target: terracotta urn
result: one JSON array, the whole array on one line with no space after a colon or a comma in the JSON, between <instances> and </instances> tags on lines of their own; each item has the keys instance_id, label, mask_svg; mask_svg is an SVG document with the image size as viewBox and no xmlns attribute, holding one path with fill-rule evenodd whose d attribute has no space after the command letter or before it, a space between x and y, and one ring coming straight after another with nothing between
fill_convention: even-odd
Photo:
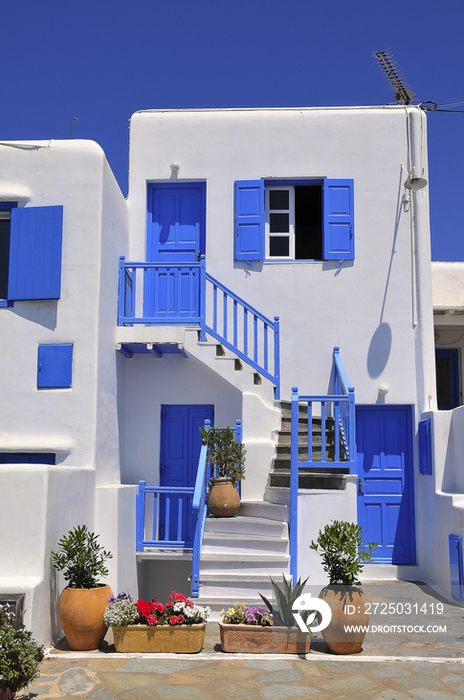
<instances>
[{"instance_id":1,"label":"terracotta urn","mask_svg":"<svg viewBox=\"0 0 464 700\"><path fill-rule=\"evenodd\" d=\"M351 586L334 585L323 588L319 595L329 606L332 612L332 618L330 624L321 633L329 651L335 654L353 654L360 653L370 618L369 606L366 595L361 587Z\"/></svg>"},{"instance_id":2,"label":"terracotta urn","mask_svg":"<svg viewBox=\"0 0 464 700\"><path fill-rule=\"evenodd\" d=\"M210 488L208 498L208 508L212 514L218 517L232 517L237 513L240 507L240 498L236 486L229 477L218 477L210 479Z\"/></svg>"},{"instance_id":3,"label":"terracotta urn","mask_svg":"<svg viewBox=\"0 0 464 700\"><path fill-rule=\"evenodd\" d=\"M113 594L111 589L108 585L100 584L97 588L89 589L80 589L66 588L62 591L59 601L59 613L60 623L71 650L89 650L99 648L108 629L103 620L103 614L109 599Z\"/></svg>"}]
</instances>

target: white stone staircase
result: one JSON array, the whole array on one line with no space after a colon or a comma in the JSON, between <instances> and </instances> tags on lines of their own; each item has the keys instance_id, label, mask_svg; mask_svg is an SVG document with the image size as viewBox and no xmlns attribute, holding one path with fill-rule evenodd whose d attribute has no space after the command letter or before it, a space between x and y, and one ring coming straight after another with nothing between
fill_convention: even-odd
<instances>
[{"instance_id":1,"label":"white stone staircase","mask_svg":"<svg viewBox=\"0 0 464 700\"><path fill-rule=\"evenodd\" d=\"M264 605L258 593L262 593L267 597L273 598L270 577L281 581L283 574L289 577L290 566L288 524L288 509L286 505L262 501L258 502L246 501L242 503L238 514L232 518L222 518L208 517L206 521L200 568L200 589L198 602L211 608L211 621L219 620L221 610L234 606L238 601L249 605Z\"/></svg>"}]
</instances>

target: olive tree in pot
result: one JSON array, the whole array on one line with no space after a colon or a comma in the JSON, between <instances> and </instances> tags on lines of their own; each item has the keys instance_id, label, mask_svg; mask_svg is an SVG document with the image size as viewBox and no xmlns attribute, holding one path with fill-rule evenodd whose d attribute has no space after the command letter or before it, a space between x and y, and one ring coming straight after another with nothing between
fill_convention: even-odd
<instances>
[{"instance_id":1,"label":"olive tree in pot","mask_svg":"<svg viewBox=\"0 0 464 700\"><path fill-rule=\"evenodd\" d=\"M60 595L59 604L59 618L70 648L74 650L98 649L108 629L103 620L103 614L109 599L113 594L109 586L98 582L100 576L104 577L108 575L108 570L105 565L105 561L113 556L110 551L105 551L97 541L98 535L91 533L84 524L73 528L58 541L58 552L51 552L52 564L56 570L62 572L67 585Z\"/></svg>"},{"instance_id":2,"label":"olive tree in pot","mask_svg":"<svg viewBox=\"0 0 464 700\"><path fill-rule=\"evenodd\" d=\"M245 459L246 451L242 443L236 442L234 430L230 426L224 427L212 427L200 428L202 440L207 447L207 458L214 470L209 486L208 507L211 513L217 517L231 517L236 514L240 506L240 498L236 486L237 482L244 478L245 470Z\"/></svg>"},{"instance_id":3,"label":"olive tree in pot","mask_svg":"<svg viewBox=\"0 0 464 700\"><path fill-rule=\"evenodd\" d=\"M330 624L321 632L329 651L338 654L353 654L361 651L366 631L370 617L369 606L359 578L365 564L371 560L373 552L379 545L375 543L366 544L363 540L361 526L345 521L333 521L318 532L317 540L310 543L310 548L321 555L323 568L329 577L329 585L321 590L319 597L327 602L333 612ZM346 626L360 631L345 631Z\"/></svg>"}]
</instances>

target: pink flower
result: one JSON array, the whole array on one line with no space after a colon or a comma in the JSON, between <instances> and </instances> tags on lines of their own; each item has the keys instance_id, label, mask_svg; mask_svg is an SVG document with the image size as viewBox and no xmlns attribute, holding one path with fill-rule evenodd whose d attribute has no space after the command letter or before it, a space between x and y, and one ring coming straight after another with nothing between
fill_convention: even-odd
<instances>
[{"instance_id":1,"label":"pink flower","mask_svg":"<svg viewBox=\"0 0 464 700\"><path fill-rule=\"evenodd\" d=\"M152 614L146 617L148 625L152 626L157 624L158 622L156 615Z\"/></svg>"}]
</instances>

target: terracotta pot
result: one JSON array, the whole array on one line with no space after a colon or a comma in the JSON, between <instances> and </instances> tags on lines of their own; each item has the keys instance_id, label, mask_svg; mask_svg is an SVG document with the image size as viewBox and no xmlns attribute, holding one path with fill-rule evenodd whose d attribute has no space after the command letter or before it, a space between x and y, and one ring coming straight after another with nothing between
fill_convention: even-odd
<instances>
[{"instance_id":1,"label":"terracotta pot","mask_svg":"<svg viewBox=\"0 0 464 700\"><path fill-rule=\"evenodd\" d=\"M161 626L135 625L112 627L116 652L133 653L199 653L203 647L206 627L206 623L198 624L177 626L161 625Z\"/></svg>"},{"instance_id":2,"label":"terracotta pot","mask_svg":"<svg viewBox=\"0 0 464 700\"><path fill-rule=\"evenodd\" d=\"M362 588L354 586L326 586L318 596L330 606L332 613L332 619L328 627L321 631L324 640L329 651L335 654L354 654L361 651L370 617L370 612L366 612L367 604L367 598ZM362 631L346 631L346 626L360 626L366 629Z\"/></svg>"},{"instance_id":3,"label":"terracotta pot","mask_svg":"<svg viewBox=\"0 0 464 700\"><path fill-rule=\"evenodd\" d=\"M0 700L13 700L16 694L16 692L9 690L11 689L1 690L0 688Z\"/></svg>"},{"instance_id":4,"label":"terracotta pot","mask_svg":"<svg viewBox=\"0 0 464 700\"><path fill-rule=\"evenodd\" d=\"M88 650L98 648L101 644L108 628L103 621L103 614L109 599L113 594L109 586L102 584L93 589L78 589L66 588L62 591L59 601L59 616L61 625L71 650Z\"/></svg>"},{"instance_id":5,"label":"terracotta pot","mask_svg":"<svg viewBox=\"0 0 464 700\"><path fill-rule=\"evenodd\" d=\"M208 507L211 513L217 517L232 517L237 513L240 507L240 498L236 486L229 477L210 478L210 488L208 498Z\"/></svg>"},{"instance_id":6,"label":"terracotta pot","mask_svg":"<svg viewBox=\"0 0 464 700\"><path fill-rule=\"evenodd\" d=\"M306 654L310 651L311 638L310 634L302 632L298 627L292 627L268 626L264 627L252 625L238 624L227 624L219 623L221 643L222 648L224 652L259 653L283 653Z\"/></svg>"}]
</instances>

